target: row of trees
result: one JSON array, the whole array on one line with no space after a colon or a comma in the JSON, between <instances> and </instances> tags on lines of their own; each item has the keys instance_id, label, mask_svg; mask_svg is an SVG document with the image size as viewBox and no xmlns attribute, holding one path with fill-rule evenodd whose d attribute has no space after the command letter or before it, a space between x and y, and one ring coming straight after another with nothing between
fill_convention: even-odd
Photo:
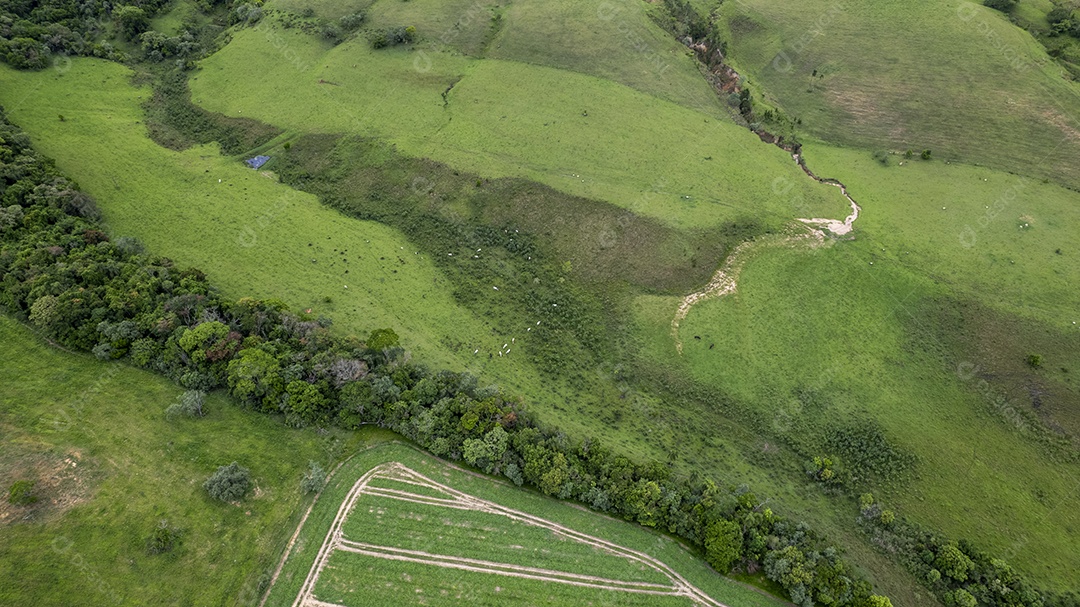
<instances>
[{"instance_id":1,"label":"row of trees","mask_svg":"<svg viewBox=\"0 0 1080 607\"><path fill-rule=\"evenodd\" d=\"M178 268L168 259L147 255L133 239L111 239L102 229L94 202L33 151L26 136L4 122L0 132L0 305L63 345L161 372L194 392L225 388L243 406L281 416L289 425L334 424L349 428L371 423L398 431L439 456L467 463L560 498L577 500L599 510L678 535L703 550L710 562L723 572L739 564L779 582L797 603L863 606L884 604L827 543L806 526L777 516L746 488L719 487L707 479L675 476L665 464L635 462L591 440L577 440L555 429L543 427L515 400L463 373L434 372L406 360L393 330L376 330L365 339L335 337L328 331L329 321L291 313L279 301L223 300L199 270Z\"/></svg>"},{"instance_id":2,"label":"row of trees","mask_svg":"<svg viewBox=\"0 0 1080 607\"><path fill-rule=\"evenodd\" d=\"M936 593L948 607L1002 606L1013 607L1039 605L1058 607L1080 607L1080 596L1074 592L1052 594L1041 592L1026 580L1005 561L980 550L966 540L952 541L909 521L894 518L892 512L875 503L871 495L862 496L859 526L879 548L898 557L908 570Z\"/></svg>"}]
</instances>

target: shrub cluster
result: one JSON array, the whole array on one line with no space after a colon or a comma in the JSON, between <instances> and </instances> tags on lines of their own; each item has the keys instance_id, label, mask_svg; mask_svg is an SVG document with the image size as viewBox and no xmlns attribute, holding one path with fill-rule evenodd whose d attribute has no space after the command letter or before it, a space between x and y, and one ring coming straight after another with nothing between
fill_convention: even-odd
<instances>
[{"instance_id":1,"label":"shrub cluster","mask_svg":"<svg viewBox=\"0 0 1080 607\"><path fill-rule=\"evenodd\" d=\"M326 482L327 476L325 469L317 462L311 461L309 464L309 469L302 478L301 485L301 491L305 494L314 493L320 490Z\"/></svg>"},{"instance_id":2,"label":"shrub cluster","mask_svg":"<svg viewBox=\"0 0 1080 607\"><path fill-rule=\"evenodd\" d=\"M984 0L984 6L1007 13L1011 12L1015 7L1018 1L1019 0Z\"/></svg>"},{"instance_id":3,"label":"shrub cluster","mask_svg":"<svg viewBox=\"0 0 1080 607\"><path fill-rule=\"evenodd\" d=\"M166 0L125 0L123 4L92 0L38 0L30 2L0 2L0 60L20 69L41 69L53 64L63 66L64 56L90 56L118 61L127 61L127 55L108 42L116 37L127 43L134 43L142 52L135 54L153 63L173 58L189 69L192 61L209 48L225 24L254 24L261 19L264 10L256 3L245 3L238 0L199 0L194 4L203 17L189 15L175 36L169 36L151 29L152 19L171 3Z\"/></svg>"},{"instance_id":4,"label":"shrub cluster","mask_svg":"<svg viewBox=\"0 0 1080 607\"><path fill-rule=\"evenodd\" d=\"M1068 35L1076 38L1080 38L1080 17L1077 13L1074 6L1069 6L1056 6L1047 13L1047 20L1051 26L1051 35L1055 36L1060 35Z\"/></svg>"},{"instance_id":5,"label":"shrub cluster","mask_svg":"<svg viewBox=\"0 0 1080 607\"><path fill-rule=\"evenodd\" d=\"M899 558L906 568L932 590L947 607L972 607L976 605L990 607L1080 607L1080 596L1074 592L1053 594L1040 591L1013 569L1004 559L996 558L978 549L967 541L952 541L909 521L893 517L891 511L882 509L868 494L862 497L862 513L858 525L880 549Z\"/></svg>"},{"instance_id":6,"label":"shrub cluster","mask_svg":"<svg viewBox=\"0 0 1080 607\"><path fill-rule=\"evenodd\" d=\"M416 31L413 26L399 26L380 30L374 30L368 33L368 39L370 44L373 49L378 49L411 43L415 40Z\"/></svg>"},{"instance_id":7,"label":"shrub cluster","mask_svg":"<svg viewBox=\"0 0 1080 607\"><path fill-rule=\"evenodd\" d=\"M228 465L219 467L215 473L205 481L203 486L210 497L225 502L230 502L242 499L251 488L250 471L235 461Z\"/></svg>"}]
</instances>

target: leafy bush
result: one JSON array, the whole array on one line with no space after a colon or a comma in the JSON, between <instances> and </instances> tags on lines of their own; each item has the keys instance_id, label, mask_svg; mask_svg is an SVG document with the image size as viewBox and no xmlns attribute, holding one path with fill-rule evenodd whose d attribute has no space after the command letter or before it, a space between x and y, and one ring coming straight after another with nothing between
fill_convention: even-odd
<instances>
[{"instance_id":1,"label":"leafy bush","mask_svg":"<svg viewBox=\"0 0 1080 607\"><path fill-rule=\"evenodd\" d=\"M413 26L399 26L381 30L376 30L369 33L368 39L373 49L379 49L414 42L416 31Z\"/></svg>"},{"instance_id":2,"label":"leafy bush","mask_svg":"<svg viewBox=\"0 0 1080 607\"><path fill-rule=\"evenodd\" d=\"M250 3L243 3L236 7L232 12L229 19L233 23L244 23L249 25L257 23L263 16L263 9L258 5Z\"/></svg>"},{"instance_id":3,"label":"leafy bush","mask_svg":"<svg viewBox=\"0 0 1080 607\"><path fill-rule=\"evenodd\" d=\"M135 6L123 6L116 9L113 13L119 25L122 35L129 40L134 40L150 27L150 20L146 13L142 8Z\"/></svg>"},{"instance_id":4,"label":"leafy bush","mask_svg":"<svg viewBox=\"0 0 1080 607\"><path fill-rule=\"evenodd\" d=\"M682 39L689 37L695 40L701 40L709 34L711 28L706 17L697 11L691 2L684 0L664 0L664 6L666 14L662 25L677 38Z\"/></svg>"},{"instance_id":5,"label":"leafy bush","mask_svg":"<svg viewBox=\"0 0 1080 607\"><path fill-rule=\"evenodd\" d=\"M172 550L178 543L180 538L180 534L179 530L169 525L168 521L163 519L157 525L146 540L146 552L151 555L161 554Z\"/></svg>"},{"instance_id":6,"label":"leafy bush","mask_svg":"<svg viewBox=\"0 0 1080 607\"><path fill-rule=\"evenodd\" d=\"M32 504L38 501L38 497L33 492L36 482L29 480L17 480L10 486L8 494L8 500L11 504L19 506L24 506Z\"/></svg>"},{"instance_id":7,"label":"leafy bush","mask_svg":"<svg viewBox=\"0 0 1080 607\"><path fill-rule=\"evenodd\" d=\"M816 456L804 463L804 469L808 476L815 480L831 486L838 486L843 484L849 475L839 467L832 457L824 456Z\"/></svg>"},{"instance_id":8,"label":"leafy bush","mask_svg":"<svg viewBox=\"0 0 1080 607\"><path fill-rule=\"evenodd\" d=\"M340 18L339 23L341 30L348 32L354 31L362 25L366 19L366 13L362 11L344 16Z\"/></svg>"},{"instance_id":9,"label":"leafy bush","mask_svg":"<svg viewBox=\"0 0 1080 607\"><path fill-rule=\"evenodd\" d=\"M974 596L964 589L959 589L954 592L947 594L945 604L946 602L947 607L976 607L978 602Z\"/></svg>"},{"instance_id":10,"label":"leafy bush","mask_svg":"<svg viewBox=\"0 0 1080 607\"><path fill-rule=\"evenodd\" d=\"M167 408L165 413L167 418L171 418L179 416L186 417L201 417L205 415L203 407L205 399L206 393L198 390L188 390L181 395L178 400Z\"/></svg>"},{"instance_id":11,"label":"leafy bush","mask_svg":"<svg viewBox=\"0 0 1080 607\"><path fill-rule=\"evenodd\" d=\"M960 549L958 545L954 543L951 543L941 548L934 561L935 567L943 574L959 582L967 580L971 571L975 568L975 564L964 551Z\"/></svg>"},{"instance_id":12,"label":"leafy bush","mask_svg":"<svg viewBox=\"0 0 1080 607\"><path fill-rule=\"evenodd\" d=\"M881 511L880 520L881 524L886 527L890 526L895 520L895 513L891 510L885 510Z\"/></svg>"},{"instance_id":13,"label":"leafy bush","mask_svg":"<svg viewBox=\"0 0 1080 607\"><path fill-rule=\"evenodd\" d=\"M984 6L1007 13L1011 12L1017 3L1017 0L984 0Z\"/></svg>"},{"instance_id":14,"label":"leafy bush","mask_svg":"<svg viewBox=\"0 0 1080 607\"><path fill-rule=\"evenodd\" d=\"M30 38L15 38L8 41L0 39L0 56L10 65L18 69L41 69L49 65L48 50L42 43Z\"/></svg>"},{"instance_id":15,"label":"leafy bush","mask_svg":"<svg viewBox=\"0 0 1080 607\"><path fill-rule=\"evenodd\" d=\"M318 492L326 482L327 474L320 464L312 460L309 465L309 469L305 474L301 482L301 489L304 494Z\"/></svg>"},{"instance_id":16,"label":"leafy bush","mask_svg":"<svg viewBox=\"0 0 1080 607\"><path fill-rule=\"evenodd\" d=\"M251 487L250 473L248 469L241 466L235 461L228 465L219 467L217 471L205 481L203 487L212 498L225 502L230 502L242 499Z\"/></svg>"},{"instance_id":17,"label":"leafy bush","mask_svg":"<svg viewBox=\"0 0 1080 607\"><path fill-rule=\"evenodd\" d=\"M332 43L336 44L340 42L342 37L342 30L335 24L329 23L322 26L320 30L320 34L323 38Z\"/></svg>"}]
</instances>

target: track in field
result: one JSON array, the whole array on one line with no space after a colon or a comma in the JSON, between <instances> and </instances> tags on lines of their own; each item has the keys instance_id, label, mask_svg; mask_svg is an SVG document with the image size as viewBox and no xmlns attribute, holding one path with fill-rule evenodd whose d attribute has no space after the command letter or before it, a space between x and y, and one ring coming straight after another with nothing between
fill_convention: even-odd
<instances>
[{"instance_id":1,"label":"track in field","mask_svg":"<svg viewBox=\"0 0 1080 607\"><path fill-rule=\"evenodd\" d=\"M299 593L292 607L341 607L317 598L314 592L321 573L334 552L347 552L371 557L495 575L630 593L684 597L697 605L707 607L727 607L695 587L664 563L648 555L566 527L554 522L477 498L436 482L395 461L374 467L358 479L342 503ZM375 545L346 539L342 532L342 527L360 497L365 495L460 510L481 512L499 515L520 523L546 529L557 535L584 544L655 570L668 579L667 584L620 580L541 568ZM407 485L416 489L379 487L370 483L382 479L400 487Z\"/></svg>"}]
</instances>

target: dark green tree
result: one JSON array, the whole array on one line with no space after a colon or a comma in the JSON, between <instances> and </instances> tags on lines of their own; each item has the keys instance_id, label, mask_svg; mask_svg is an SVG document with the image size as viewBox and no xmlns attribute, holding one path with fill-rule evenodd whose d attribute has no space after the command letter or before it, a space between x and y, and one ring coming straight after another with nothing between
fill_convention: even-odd
<instances>
[{"instance_id":1,"label":"dark green tree","mask_svg":"<svg viewBox=\"0 0 1080 607\"><path fill-rule=\"evenodd\" d=\"M972 560L958 547L956 543L949 543L939 550L934 561L935 567L944 575L949 577L958 582L963 582L967 580L971 572L975 566Z\"/></svg>"},{"instance_id":2,"label":"dark green tree","mask_svg":"<svg viewBox=\"0 0 1080 607\"><path fill-rule=\"evenodd\" d=\"M737 522L726 520L719 520L709 525L706 532L704 542L706 559L714 569L721 573L728 573L734 564L740 560L742 556L743 538L741 526Z\"/></svg>"},{"instance_id":3,"label":"dark green tree","mask_svg":"<svg viewBox=\"0 0 1080 607\"><path fill-rule=\"evenodd\" d=\"M124 6L114 10L114 15L119 25L121 33L127 40L136 40L140 34L141 34L150 28L150 22L146 13L143 9L136 6Z\"/></svg>"},{"instance_id":4,"label":"dark green tree","mask_svg":"<svg viewBox=\"0 0 1080 607\"><path fill-rule=\"evenodd\" d=\"M237 501L243 498L251 487L250 471L235 461L228 465L219 467L216 472L205 481L203 487L212 498L225 502Z\"/></svg>"},{"instance_id":5,"label":"dark green tree","mask_svg":"<svg viewBox=\"0 0 1080 607\"><path fill-rule=\"evenodd\" d=\"M1017 0L984 0L984 5L990 8L1006 13L1010 13L1017 4Z\"/></svg>"},{"instance_id":6,"label":"dark green tree","mask_svg":"<svg viewBox=\"0 0 1080 607\"><path fill-rule=\"evenodd\" d=\"M155 527L146 541L146 549L147 553L153 555L160 554L171 551L178 543L180 538L180 534L179 530L170 525L168 521L163 519Z\"/></svg>"}]
</instances>

